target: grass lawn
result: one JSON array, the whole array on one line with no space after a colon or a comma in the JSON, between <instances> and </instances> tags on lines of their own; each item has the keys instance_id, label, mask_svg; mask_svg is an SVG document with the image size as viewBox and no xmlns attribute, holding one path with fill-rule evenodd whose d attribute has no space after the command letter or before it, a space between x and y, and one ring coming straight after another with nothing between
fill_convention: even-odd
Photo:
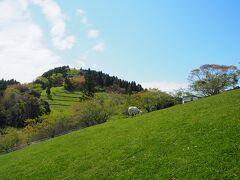
<instances>
[{"instance_id":1,"label":"grass lawn","mask_svg":"<svg viewBox=\"0 0 240 180\"><path fill-rule=\"evenodd\" d=\"M158 111L133 118L121 119L107 122L107 123L88 128L46 141L6 155L0 156L0 179L176 179L240 179L240 90L234 90L219 95L189 103ZM59 97L59 93L53 97Z\"/></svg>"}]
</instances>

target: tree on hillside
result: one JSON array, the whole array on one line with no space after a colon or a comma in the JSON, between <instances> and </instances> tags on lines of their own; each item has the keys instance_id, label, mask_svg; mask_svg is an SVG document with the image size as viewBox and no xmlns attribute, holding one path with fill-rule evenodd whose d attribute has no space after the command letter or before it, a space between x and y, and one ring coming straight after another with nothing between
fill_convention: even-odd
<instances>
[{"instance_id":1,"label":"tree on hillside","mask_svg":"<svg viewBox=\"0 0 240 180\"><path fill-rule=\"evenodd\" d=\"M130 82L123 80L122 80L115 76L111 76L100 71L96 71L89 69L88 70L80 69L80 75L85 76L83 77L89 76L90 73L91 75L91 81L94 83L96 92L100 86L100 89L105 89L106 91L110 90L127 93L129 94L142 91L143 89L141 85L140 84L136 84L136 82ZM87 77L86 80L87 82Z\"/></svg>"},{"instance_id":2,"label":"tree on hillside","mask_svg":"<svg viewBox=\"0 0 240 180\"><path fill-rule=\"evenodd\" d=\"M18 84L20 83L13 79L9 80L7 80L1 79L0 82L0 96L3 96L3 92L6 90L7 86L17 84Z\"/></svg>"},{"instance_id":3,"label":"tree on hillside","mask_svg":"<svg viewBox=\"0 0 240 180\"><path fill-rule=\"evenodd\" d=\"M85 82L85 77L81 75L78 75L71 78L71 79L73 86L75 90L83 90L83 89Z\"/></svg>"},{"instance_id":4,"label":"tree on hillside","mask_svg":"<svg viewBox=\"0 0 240 180\"><path fill-rule=\"evenodd\" d=\"M48 99L52 99L51 91L51 87L47 87L46 92Z\"/></svg>"},{"instance_id":5,"label":"tree on hillside","mask_svg":"<svg viewBox=\"0 0 240 180\"><path fill-rule=\"evenodd\" d=\"M75 76L78 76L80 74L80 70L73 68L74 69L70 69L67 73L67 77L71 78Z\"/></svg>"},{"instance_id":6,"label":"tree on hillside","mask_svg":"<svg viewBox=\"0 0 240 180\"><path fill-rule=\"evenodd\" d=\"M63 67L58 67L48 71L43 74L42 76L48 79L51 78L51 77L53 74L57 74L59 73L60 75L61 73L64 78L67 77L70 70L70 67L68 66L61 66Z\"/></svg>"},{"instance_id":7,"label":"tree on hillside","mask_svg":"<svg viewBox=\"0 0 240 180\"><path fill-rule=\"evenodd\" d=\"M177 89L170 93L170 95L174 98L175 102L175 104L181 104L184 96L193 96L193 94L189 91L191 90L180 88L178 89Z\"/></svg>"},{"instance_id":8,"label":"tree on hillside","mask_svg":"<svg viewBox=\"0 0 240 180\"><path fill-rule=\"evenodd\" d=\"M93 80L94 76L91 70L89 68L87 72L85 75L85 81L83 91L84 95L87 96L92 97L94 94L94 86L95 88L94 78Z\"/></svg>"},{"instance_id":9,"label":"tree on hillside","mask_svg":"<svg viewBox=\"0 0 240 180\"><path fill-rule=\"evenodd\" d=\"M6 126L7 122L6 124L6 114L4 106L0 103L0 127L2 127Z\"/></svg>"},{"instance_id":10,"label":"tree on hillside","mask_svg":"<svg viewBox=\"0 0 240 180\"><path fill-rule=\"evenodd\" d=\"M159 91L144 91L131 95L130 104L133 105L134 105L145 111L149 112L157 110L162 109L173 106L175 103L174 97L171 96L171 95L164 92L162 92L158 90Z\"/></svg>"},{"instance_id":11,"label":"tree on hillside","mask_svg":"<svg viewBox=\"0 0 240 180\"><path fill-rule=\"evenodd\" d=\"M54 87L58 87L63 85L64 79L64 75L60 73L55 73L51 75L50 78L50 86Z\"/></svg>"},{"instance_id":12,"label":"tree on hillside","mask_svg":"<svg viewBox=\"0 0 240 180\"><path fill-rule=\"evenodd\" d=\"M71 92L74 91L74 87L72 82L69 78L65 78L63 85L65 90L66 88L66 90Z\"/></svg>"},{"instance_id":13,"label":"tree on hillside","mask_svg":"<svg viewBox=\"0 0 240 180\"><path fill-rule=\"evenodd\" d=\"M192 70L189 76L190 86L191 89L201 95L206 96L210 96L215 95L228 89L233 88L238 84L238 81L240 76L240 72L236 66L219 65L215 64L205 64L200 67L200 68Z\"/></svg>"},{"instance_id":14,"label":"tree on hillside","mask_svg":"<svg viewBox=\"0 0 240 180\"><path fill-rule=\"evenodd\" d=\"M48 87L49 85L50 87L50 83L48 79L42 76L38 77L34 82L34 84L40 84L42 89L44 89Z\"/></svg>"},{"instance_id":15,"label":"tree on hillside","mask_svg":"<svg viewBox=\"0 0 240 180\"><path fill-rule=\"evenodd\" d=\"M8 87L7 88L3 95L4 96L0 98L0 128L4 128L8 126L14 127L17 128L21 128L25 126L25 120L28 119L34 119L44 114L49 114L50 112L49 104L38 97L40 97L38 92L33 92L35 91L30 89L25 85L13 85Z\"/></svg>"}]
</instances>

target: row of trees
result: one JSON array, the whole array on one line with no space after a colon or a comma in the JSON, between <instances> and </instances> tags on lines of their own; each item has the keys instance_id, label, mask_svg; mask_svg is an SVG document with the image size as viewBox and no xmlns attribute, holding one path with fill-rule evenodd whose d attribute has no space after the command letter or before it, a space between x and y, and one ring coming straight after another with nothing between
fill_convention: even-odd
<instances>
[{"instance_id":1,"label":"row of trees","mask_svg":"<svg viewBox=\"0 0 240 180\"><path fill-rule=\"evenodd\" d=\"M122 80L115 76L111 76L107 74L100 71L96 71L88 69L89 70L85 70L81 69L80 72L80 74L84 76L86 79L86 83L88 83L92 86L97 90L115 91L120 93L124 93L131 94L134 92L139 92L143 90L142 86L140 84L136 84L134 81L130 82L123 80Z\"/></svg>"},{"instance_id":2,"label":"row of trees","mask_svg":"<svg viewBox=\"0 0 240 180\"><path fill-rule=\"evenodd\" d=\"M1 79L0 82L0 96L2 96L4 92L7 88L8 84L9 85L19 84L20 83L13 79L9 80L7 80Z\"/></svg>"}]
</instances>

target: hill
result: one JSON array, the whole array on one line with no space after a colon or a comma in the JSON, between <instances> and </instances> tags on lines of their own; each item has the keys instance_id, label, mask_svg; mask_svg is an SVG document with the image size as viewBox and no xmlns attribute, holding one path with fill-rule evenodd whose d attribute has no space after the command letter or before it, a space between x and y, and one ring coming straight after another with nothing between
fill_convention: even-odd
<instances>
[{"instance_id":1,"label":"hill","mask_svg":"<svg viewBox=\"0 0 240 180\"><path fill-rule=\"evenodd\" d=\"M29 125L31 126L35 123L41 123L49 115L53 115L52 111L59 114L63 113L64 117L69 116L71 107L77 103L93 98L96 93L113 93L121 95L131 95L139 92L143 92L142 86L133 81L132 82L126 81L102 72L89 69L88 70L71 68L68 66L62 66L50 70L46 72L41 76L37 77L32 83L22 84L14 80L0 80L0 135L4 135L9 134L9 131L14 132L10 128L15 128L17 137L19 128L24 128ZM7 148L1 148L10 143L3 143L2 136L0 136L0 154L2 150ZM15 140L18 141L13 143L10 146L14 147L19 146L19 140Z\"/></svg>"},{"instance_id":2,"label":"hill","mask_svg":"<svg viewBox=\"0 0 240 180\"><path fill-rule=\"evenodd\" d=\"M97 92L107 91L108 92L115 92L122 93L131 94L134 92L139 92L143 90L142 86L134 81L130 82L120 79L119 78L115 76L111 76L108 74L104 73L101 71L97 71L89 69L88 70L80 69L72 69L68 66L61 66L63 67L58 67L50 70L46 72L41 76L37 78L34 82L34 84L40 84L44 90L47 87L51 88L52 87L60 87L63 85L65 89L70 91L79 90Z\"/></svg>"},{"instance_id":3,"label":"hill","mask_svg":"<svg viewBox=\"0 0 240 180\"><path fill-rule=\"evenodd\" d=\"M0 179L112 179L127 179L131 178L136 179L239 179L240 173L240 90L234 90L215 96L203 99L183 105L179 105L163 110L157 111L133 118L123 119L108 122L104 124L88 128L66 135L46 141L0 157Z\"/></svg>"}]
</instances>

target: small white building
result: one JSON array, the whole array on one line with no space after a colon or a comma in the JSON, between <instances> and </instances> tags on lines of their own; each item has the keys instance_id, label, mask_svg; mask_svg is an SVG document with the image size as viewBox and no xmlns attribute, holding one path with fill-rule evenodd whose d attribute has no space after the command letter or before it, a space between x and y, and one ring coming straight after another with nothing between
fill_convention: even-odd
<instances>
[{"instance_id":1,"label":"small white building","mask_svg":"<svg viewBox=\"0 0 240 180\"><path fill-rule=\"evenodd\" d=\"M184 96L182 100L183 105L184 104L189 102L194 101L199 99L199 97L192 95L190 96Z\"/></svg>"}]
</instances>

